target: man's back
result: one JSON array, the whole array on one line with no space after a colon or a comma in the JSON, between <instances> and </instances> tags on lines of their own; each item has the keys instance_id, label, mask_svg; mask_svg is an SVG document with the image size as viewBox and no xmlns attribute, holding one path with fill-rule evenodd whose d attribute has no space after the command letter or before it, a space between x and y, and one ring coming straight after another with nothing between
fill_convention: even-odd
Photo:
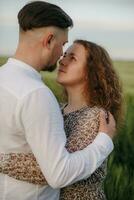
<instances>
[{"instance_id":1,"label":"man's back","mask_svg":"<svg viewBox=\"0 0 134 200\"><path fill-rule=\"evenodd\" d=\"M25 134L19 115L21 111L21 104L23 104L23 102L24 98L39 88L44 87L43 83L42 85L40 74L33 69L21 63L21 62L14 59L9 59L8 63L1 67L0 72L0 126L0 132L2 140L2 144L0 146L0 152L4 152L6 153L11 152L15 152L17 153L22 152L26 153L30 151L31 151L29 146L26 141ZM9 140L10 144L6 142Z\"/></svg>"},{"instance_id":2,"label":"man's back","mask_svg":"<svg viewBox=\"0 0 134 200\"><path fill-rule=\"evenodd\" d=\"M41 80L40 74L33 69L29 66L21 62L14 59L9 59L7 63L0 68L0 139L1 137L0 144L0 153L12 153L10 152L18 153L27 153L32 151L27 141L24 128L22 123L20 117L21 108L23 104L23 100L31 93L37 90L45 87ZM0 174L0 200L35 200L40 199L38 200L47 199L58 199L59 194L59 190L50 188L52 187L46 186L42 187L38 185L31 184L21 181L16 180L3 174Z\"/></svg>"}]
</instances>

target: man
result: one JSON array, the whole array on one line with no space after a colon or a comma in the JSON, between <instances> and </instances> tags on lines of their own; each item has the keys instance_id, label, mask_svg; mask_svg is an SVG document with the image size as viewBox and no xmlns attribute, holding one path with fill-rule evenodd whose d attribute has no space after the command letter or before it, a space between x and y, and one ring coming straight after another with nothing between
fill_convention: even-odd
<instances>
[{"instance_id":1,"label":"man","mask_svg":"<svg viewBox=\"0 0 134 200\"><path fill-rule=\"evenodd\" d=\"M113 144L111 139L114 135L115 129L115 121L110 113L109 124L106 123L104 113L101 113L99 133L93 143L83 150L70 154L69 154L65 148L66 139L63 127L63 119L57 102L54 96L47 86L43 85L39 71L50 69L56 62L63 53L63 45L68 41L68 28L73 25L71 18L60 8L55 5L46 2L36 1L28 4L22 8L18 15L20 31L19 36L19 43L14 57L9 59L7 63L0 69L0 138L0 152L7 154L12 152L17 153L24 153L33 152L40 167L49 185L50 186L43 186L35 185L14 179L1 173L0 176L0 199L3 200L57 200L59 199L59 188L60 188L77 181L90 176L95 170L111 152L113 148Z\"/></svg>"}]
</instances>

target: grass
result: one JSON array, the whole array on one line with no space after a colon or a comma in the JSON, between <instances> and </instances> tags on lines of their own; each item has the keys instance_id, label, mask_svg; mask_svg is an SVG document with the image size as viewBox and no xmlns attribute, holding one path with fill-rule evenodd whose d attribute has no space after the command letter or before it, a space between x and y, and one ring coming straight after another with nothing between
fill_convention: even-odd
<instances>
[{"instance_id":1,"label":"grass","mask_svg":"<svg viewBox=\"0 0 134 200\"><path fill-rule=\"evenodd\" d=\"M0 57L0 66L4 64L7 60L7 57Z\"/></svg>"},{"instance_id":2,"label":"grass","mask_svg":"<svg viewBox=\"0 0 134 200\"><path fill-rule=\"evenodd\" d=\"M108 200L134 200L134 161L133 157L134 153L134 127L133 123L134 117L134 96L132 95L128 95L126 100L127 102L127 110L123 127L120 129L114 142L115 144L115 148L109 159L108 166L108 174L105 183L105 189L107 196Z\"/></svg>"},{"instance_id":3,"label":"grass","mask_svg":"<svg viewBox=\"0 0 134 200\"><path fill-rule=\"evenodd\" d=\"M115 69L116 69L122 81L123 87L125 92L130 93L134 93L134 61L118 61L114 62Z\"/></svg>"}]
</instances>

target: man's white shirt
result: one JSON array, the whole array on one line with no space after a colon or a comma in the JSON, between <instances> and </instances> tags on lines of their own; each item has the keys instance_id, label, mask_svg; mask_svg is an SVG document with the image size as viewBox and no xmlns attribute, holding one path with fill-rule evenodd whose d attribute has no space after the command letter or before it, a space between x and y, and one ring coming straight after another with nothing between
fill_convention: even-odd
<instances>
[{"instance_id":1,"label":"man's white shirt","mask_svg":"<svg viewBox=\"0 0 134 200\"><path fill-rule=\"evenodd\" d=\"M0 143L0 153L26 153L33 152L40 167L49 185L45 186L36 185L17 180L1 173L0 176L0 200L59 200L60 187L64 187L77 181L86 178L98 168L105 158L110 154L113 149L113 144L111 138L104 133L99 133L94 142L83 150L70 154L68 152L65 148L66 140L64 129L64 124L60 109L56 99L50 89L42 82L40 73L39 73L33 68L27 64L14 58L10 58L7 63L0 68Z\"/></svg>"}]
</instances>

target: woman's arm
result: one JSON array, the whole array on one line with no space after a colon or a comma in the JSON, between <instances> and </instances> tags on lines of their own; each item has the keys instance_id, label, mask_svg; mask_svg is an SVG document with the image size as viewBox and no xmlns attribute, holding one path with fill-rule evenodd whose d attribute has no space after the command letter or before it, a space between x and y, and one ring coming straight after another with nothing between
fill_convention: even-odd
<instances>
[{"instance_id":1,"label":"woman's arm","mask_svg":"<svg viewBox=\"0 0 134 200\"><path fill-rule=\"evenodd\" d=\"M25 154L23 153L11 153L9 154L1 154L0 157L0 172L8 175L9 176L18 180L25 181L30 183L43 185L47 185L47 181L46 181L34 156L32 153Z\"/></svg>"}]
</instances>

